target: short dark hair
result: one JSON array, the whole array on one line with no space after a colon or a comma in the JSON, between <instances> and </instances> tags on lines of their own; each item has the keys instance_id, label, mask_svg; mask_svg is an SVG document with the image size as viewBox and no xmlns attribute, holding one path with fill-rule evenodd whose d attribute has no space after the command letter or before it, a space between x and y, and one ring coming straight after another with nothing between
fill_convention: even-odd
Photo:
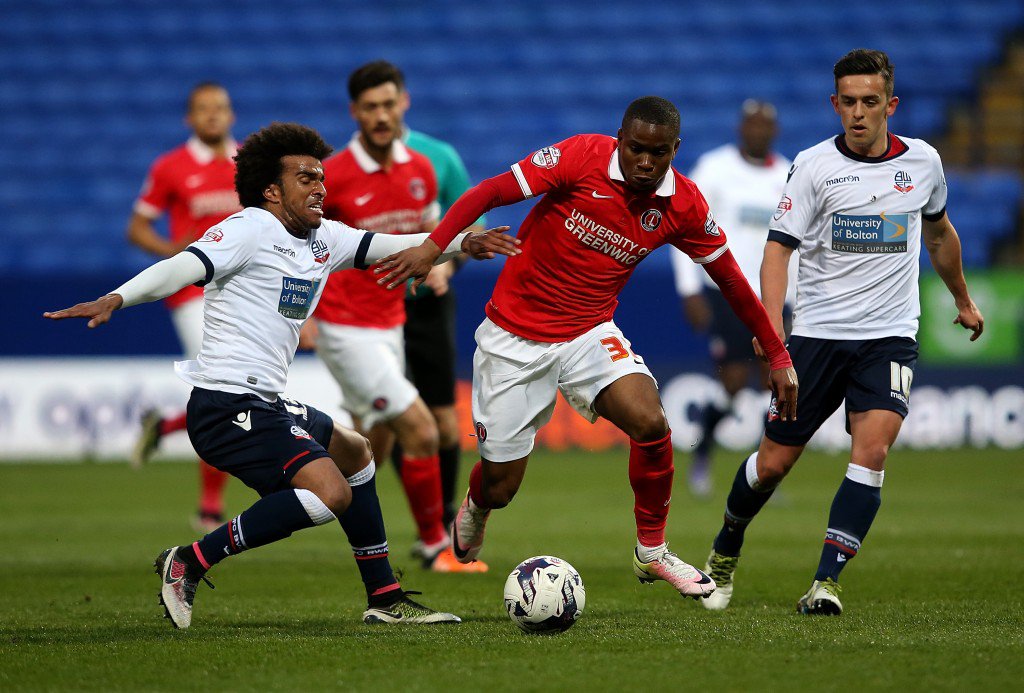
<instances>
[{"instance_id":1,"label":"short dark hair","mask_svg":"<svg viewBox=\"0 0 1024 693\"><path fill-rule=\"evenodd\" d=\"M236 163L235 188L243 207L261 207L265 201L263 192L270 183L280 183L280 177L283 169L282 158L289 155L310 156L322 161L333 151L316 130L297 123L274 122L245 138L234 159Z\"/></svg>"},{"instance_id":2,"label":"short dark hair","mask_svg":"<svg viewBox=\"0 0 1024 693\"><path fill-rule=\"evenodd\" d=\"M680 129L680 113L674 104L666 99L656 96L646 96L637 99L630 103L623 116L621 127L625 128L630 121L637 120L656 125L669 126L677 137Z\"/></svg>"},{"instance_id":3,"label":"short dark hair","mask_svg":"<svg viewBox=\"0 0 1024 693\"><path fill-rule=\"evenodd\" d=\"M348 89L350 100L354 102L366 90L391 82L395 84L400 92L406 87L402 71L395 65L385 60L378 60L366 64L356 69L350 76L348 82Z\"/></svg>"},{"instance_id":4,"label":"short dark hair","mask_svg":"<svg viewBox=\"0 0 1024 693\"><path fill-rule=\"evenodd\" d=\"M204 81L197 84L189 91L186 101L186 113L191 112L195 96L200 92L210 89L216 89L225 91L227 94L227 89L223 84L213 81Z\"/></svg>"},{"instance_id":5,"label":"short dark hair","mask_svg":"<svg viewBox=\"0 0 1024 693\"><path fill-rule=\"evenodd\" d=\"M893 95L894 87L894 75L895 67L885 52L868 49L855 49L843 56L834 66L834 75L836 91L838 92L838 81L843 77L854 75L871 75L878 74L883 78L886 94L889 98Z\"/></svg>"}]
</instances>

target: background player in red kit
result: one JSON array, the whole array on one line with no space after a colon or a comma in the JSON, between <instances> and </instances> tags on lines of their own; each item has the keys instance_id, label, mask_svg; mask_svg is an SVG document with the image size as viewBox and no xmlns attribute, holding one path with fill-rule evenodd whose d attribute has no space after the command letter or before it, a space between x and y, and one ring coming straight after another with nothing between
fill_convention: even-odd
<instances>
[{"instance_id":1,"label":"background player in red kit","mask_svg":"<svg viewBox=\"0 0 1024 693\"><path fill-rule=\"evenodd\" d=\"M228 92L219 83L203 82L194 87L188 97L185 122L194 133L186 143L157 159L152 166L129 223L128 240L143 250L163 258L172 257L203 235L207 229L241 209L234 185L236 143L229 132L235 120ZM185 356L193 359L198 353L202 344L203 288L188 286L165 299ZM198 530L208 530L223 524L223 490L228 475L199 460L201 489L198 513L194 526ZM131 456L132 466L140 466L154 453L163 435L185 429L185 411L166 417L154 409L143 414L142 431ZM153 223L167 213L169 237L160 235Z\"/></svg>"},{"instance_id":2,"label":"background player in red kit","mask_svg":"<svg viewBox=\"0 0 1024 693\"><path fill-rule=\"evenodd\" d=\"M656 248L668 242L686 253L716 280L733 309L758 338L772 367L770 378L783 420L790 420L795 412L797 381L786 349L729 251L724 236L695 185L670 167L679 145L679 111L668 100L651 96L637 99L626 109L617 138L600 135L579 135L540 150L513 166L511 172L486 180L462 196L426 242L382 261L379 281L393 288L409 276L424 277L445 242L486 210L544 194L520 228L521 254L507 261L486 308L487 317L476 333L478 348L474 358L473 409L482 461L471 472L470 488L452 527L453 552L460 561L471 562L479 554L489 510L507 506L521 484L537 430L550 419L558 389L580 414L592 421L602 415L630 437L629 477L634 493L638 543L634 552L634 574L643 582L666 580L685 597L706 597L716 589L713 580L669 551L664 538L674 469L670 431L652 374L612 320L619 293L638 262Z\"/></svg>"},{"instance_id":3,"label":"background player in red kit","mask_svg":"<svg viewBox=\"0 0 1024 693\"><path fill-rule=\"evenodd\" d=\"M486 566L461 564L453 557L444 523L437 423L416 389L405 375L403 329L405 318L404 295L378 287L373 274L345 270L330 277L313 322L305 328L308 345L311 329L318 328L315 340L317 352L341 387L344 407L353 415L357 428L369 438L375 459L386 459L397 437L402 449L401 480L418 528L419 540L414 550L428 568L442 572L482 572ZM346 149L323 163L329 194L325 201L325 217L359 228L380 233L419 233L435 229L438 220L437 187L432 165L426 157L407 148L402 141L403 82L401 74L391 63L373 62L356 69L349 78L350 113L359 126Z\"/></svg>"}]
</instances>

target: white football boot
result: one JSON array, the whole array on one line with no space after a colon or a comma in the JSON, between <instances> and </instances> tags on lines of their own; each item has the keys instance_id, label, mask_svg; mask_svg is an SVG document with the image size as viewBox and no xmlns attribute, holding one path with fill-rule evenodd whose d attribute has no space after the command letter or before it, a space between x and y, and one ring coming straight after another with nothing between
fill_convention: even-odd
<instances>
[{"instance_id":1,"label":"white football boot","mask_svg":"<svg viewBox=\"0 0 1024 693\"><path fill-rule=\"evenodd\" d=\"M815 580L806 594L798 600L797 609L798 613L809 615L841 615L843 608L838 596L841 589L840 585L829 577L822 581Z\"/></svg>"},{"instance_id":2,"label":"white football boot","mask_svg":"<svg viewBox=\"0 0 1024 693\"><path fill-rule=\"evenodd\" d=\"M470 563L476 560L482 548L485 527L490 511L476 507L472 502L468 492L458 511L451 527L451 550L459 563Z\"/></svg>"},{"instance_id":3,"label":"white football boot","mask_svg":"<svg viewBox=\"0 0 1024 693\"><path fill-rule=\"evenodd\" d=\"M724 610L729 606L733 592L733 578L738 562L738 557L726 556L712 550L708 558L705 570L714 581L717 587L714 593L701 602L704 607L709 610Z\"/></svg>"},{"instance_id":4,"label":"white football boot","mask_svg":"<svg viewBox=\"0 0 1024 693\"><path fill-rule=\"evenodd\" d=\"M634 573L641 583L652 583L657 580L666 580L683 596L695 599L706 598L714 592L716 588L715 582L704 572L684 562L675 554L669 551L666 544L665 549L657 556L648 562L642 562L634 549L633 560Z\"/></svg>"},{"instance_id":5,"label":"white football boot","mask_svg":"<svg viewBox=\"0 0 1024 693\"><path fill-rule=\"evenodd\" d=\"M158 600L165 610L165 617L169 618L177 629L187 629L191 624L193 604L197 587L200 580L204 581L212 588L212 583L202 574L190 569L185 562L179 559L177 554L180 547L172 547L162 552L154 562L155 571L161 578L161 589Z\"/></svg>"}]
</instances>

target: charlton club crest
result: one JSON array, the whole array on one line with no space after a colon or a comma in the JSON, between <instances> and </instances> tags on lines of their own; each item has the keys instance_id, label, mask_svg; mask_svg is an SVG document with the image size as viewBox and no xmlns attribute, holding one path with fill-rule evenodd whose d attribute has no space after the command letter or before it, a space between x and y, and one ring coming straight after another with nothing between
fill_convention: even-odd
<instances>
[{"instance_id":1,"label":"charlton club crest","mask_svg":"<svg viewBox=\"0 0 1024 693\"><path fill-rule=\"evenodd\" d=\"M659 227L662 220L662 213L656 209L649 209L642 214L640 218L640 223L643 229L648 232L655 232Z\"/></svg>"}]
</instances>

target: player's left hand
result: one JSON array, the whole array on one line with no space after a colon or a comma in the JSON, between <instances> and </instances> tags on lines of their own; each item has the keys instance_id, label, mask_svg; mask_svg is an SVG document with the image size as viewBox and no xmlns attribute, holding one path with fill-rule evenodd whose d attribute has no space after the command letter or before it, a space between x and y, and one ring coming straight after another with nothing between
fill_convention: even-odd
<instances>
[{"instance_id":1,"label":"player's left hand","mask_svg":"<svg viewBox=\"0 0 1024 693\"><path fill-rule=\"evenodd\" d=\"M974 341L978 339L983 332L984 326L984 318L980 311L973 301L968 300L966 304L959 307L959 313L953 322L954 325L959 324L965 329L973 331L969 341Z\"/></svg>"},{"instance_id":2,"label":"player's left hand","mask_svg":"<svg viewBox=\"0 0 1024 693\"><path fill-rule=\"evenodd\" d=\"M89 318L88 327L94 328L109 321L113 311L123 306L123 297L118 294L108 294L96 300L78 304L72 307L52 312L48 311L43 313L43 317L56 320L71 318Z\"/></svg>"},{"instance_id":3,"label":"player's left hand","mask_svg":"<svg viewBox=\"0 0 1024 693\"><path fill-rule=\"evenodd\" d=\"M797 404L799 387L797 374L794 368L792 366L772 370L769 375L769 383L776 402L777 412L783 422L796 421Z\"/></svg>"},{"instance_id":4,"label":"player's left hand","mask_svg":"<svg viewBox=\"0 0 1024 693\"><path fill-rule=\"evenodd\" d=\"M469 233L462 242L462 250L474 259L480 260L494 258L496 254L511 256L519 255L521 251L518 246L522 243L519 239L504 233L509 230L510 226L500 226L481 232Z\"/></svg>"}]
</instances>

